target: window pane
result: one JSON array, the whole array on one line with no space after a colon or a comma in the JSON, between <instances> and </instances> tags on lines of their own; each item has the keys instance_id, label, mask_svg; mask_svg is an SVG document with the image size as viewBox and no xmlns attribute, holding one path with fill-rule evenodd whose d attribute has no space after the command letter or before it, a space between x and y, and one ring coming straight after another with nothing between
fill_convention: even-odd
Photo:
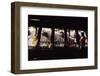
<instances>
[{"instance_id":1,"label":"window pane","mask_svg":"<svg viewBox=\"0 0 100 76\"><path fill-rule=\"evenodd\" d=\"M84 41L84 46L87 47L88 45L88 36L87 36L85 31L79 30L78 32L80 36L80 44L81 46L81 40L84 36L85 40L82 41L83 42ZM83 35L82 36L82 34L83 34Z\"/></svg>"},{"instance_id":2,"label":"window pane","mask_svg":"<svg viewBox=\"0 0 100 76\"><path fill-rule=\"evenodd\" d=\"M40 47L45 48L51 48L51 44L52 46L51 41L51 28L42 28L40 41Z\"/></svg>"},{"instance_id":3,"label":"window pane","mask_svg":"<svg viewBox=\"0 0 100 76\"><path fill-rule=\"evenodd\" d=\"M54 36L55 34L54 39L54 46L57 47L64 47L64 37L65 39L64 34L64 30L60 29L55 28L57 29L53 30L55 31Z\"/></svg>"},{"instance_id":4,"label":"window pane","mask_svg":"<svg viewBox=\"0 0 100 76\"><path fill-rule=\"evenodd\" d=\"M29 26L28 31L28 43L29 49L34 48L32 47L36 47L38 40L37 36L38 34L38 30L39 28L31 26Z\"/></svg>"},{"instance_id":5,"label":"window pane","mask_svg":"<svg viewBox=\"0 0 100 76\"><path fill-rule=\"evenodd\" d=\"M68 30L70 31L66 34L68 35L67 38L68 36L68 41L69 47L75 47L76 45L75 46L76 42L75 31L76 30Z\"/></svg>"}]
</instances>

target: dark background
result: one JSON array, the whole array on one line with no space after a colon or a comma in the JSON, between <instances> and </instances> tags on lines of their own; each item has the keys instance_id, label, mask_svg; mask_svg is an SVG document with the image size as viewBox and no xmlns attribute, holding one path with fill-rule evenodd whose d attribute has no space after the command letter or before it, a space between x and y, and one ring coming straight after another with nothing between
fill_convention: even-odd
<instances>
[{"instance_id":1,"label":"dark background","mask_svg":"<svg viewBox=\"0 0 100 76\"><path fill-rule=\"evenodd\" d=\"M72 29L77 30L83 30L87 33L88 26L87 22L88 24L88 18L86 17L72 17L56 16L51 16L35 15L29 15L28 18L28 26L32 26L33 25L35 27L42 27L40 28L44 27L55 28L65 29L69 29L74 30ZM57 47L47 48L35 47L37 48L29 49L28 52L28 60L43 60L58 59L71 59L84 58L88 58L88 47L86 47L83 49L81 49L73 47L72 48L68 47ZM39 21L34 21L30 19L39 19Z\"/></svg>"}]
</instances>

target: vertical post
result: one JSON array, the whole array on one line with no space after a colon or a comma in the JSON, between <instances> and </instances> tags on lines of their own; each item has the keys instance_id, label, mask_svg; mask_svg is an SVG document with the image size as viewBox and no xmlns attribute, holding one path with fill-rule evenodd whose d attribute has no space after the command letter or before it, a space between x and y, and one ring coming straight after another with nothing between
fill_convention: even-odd
<instances>
[{"instance_id":1,"label":"vertical post","mask_svg":"<svg viewBox=\"0 0 100 76\"><path fill-rule=\"evenodd\" d=\"M64 28L65 35L64 38L65 36L64 47L66 47L67 41L67 28Z\"/></svg>"},{"instance_id":2,"label":"vertical post","mask_svg":"<svg viewBox=\"0 0 100 76\"><path fill-rule=\"evenodd\" d=\"M52 27L52 32L51 39L52 47L54 47L54 31L55 33L54 28L54 24Z\"/></svg>"},{"instance_id":3,"label":"vertical post","mask_svg":"<svg viewBox=\"0 0 100 76\"><path fill-rule=\"evenodd\" d=\"M39 47L40 40L42 27L39 27L38 34L37 38L38 38L37 46L35 47Z\"/></svg>"},{"instance_id":4,"label":"vertical post","mask_svg":"<svg viewBox=\"0 0 100 76\"><path fill-rule=\"evenodd\" d=\"M75 30L76 36L76 40L79 47L80 47L80 41L79 43L80 37L78 33L78 30L77 29Z\"/></svg>"}]
</instances>

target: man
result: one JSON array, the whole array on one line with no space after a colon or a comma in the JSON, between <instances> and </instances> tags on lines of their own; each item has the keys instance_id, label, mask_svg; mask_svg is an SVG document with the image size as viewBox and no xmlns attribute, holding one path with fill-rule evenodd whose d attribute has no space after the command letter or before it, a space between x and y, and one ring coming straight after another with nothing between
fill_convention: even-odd
<instances>
[{"instance_id":1,"label":"man","mask_svg":"<svg viewBox=\"0 0 100 76\"><path fill-rule=\"evenodd\" d=\"M84 35L84 31L83 33L82 31L80 41L80 45L82 49L85 47L85 41L86 39Z\"/></svg>"}]
</instances>

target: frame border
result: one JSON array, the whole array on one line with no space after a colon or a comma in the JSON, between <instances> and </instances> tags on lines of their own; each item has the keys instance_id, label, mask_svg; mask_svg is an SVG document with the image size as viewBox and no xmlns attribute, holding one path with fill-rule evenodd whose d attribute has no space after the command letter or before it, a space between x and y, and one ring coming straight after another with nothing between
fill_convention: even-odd
<instances>
[{"instance_id":1,"label":"frame border","mask_svg":"<svg viewBox=\"0 0 100 76\"><path fill-rule=\"evenodd\" d=\"M11 72L17 74L33 73L36 73L49 72L65 71L81 70L96 69L97 69L98 64L97 57L98 52L97 51L97 39L98 41L97 36L98 32L97 27L97 14L98 10L97 12L97 7L92 6L88 6L72 5L66 5L56 4L40 3L23 2L14 2L12 3L11 4ZM95 20L94 24L95 22L94 26L95 24L94 31L95 36L94 39L96 40L94 40L95 42L94 47L95 53L94 52L95 56L94 60L95 58L94 64L96 65L92 66L88 66L72 67L66 67L58 68L42 69L37 69L31 70L33 69L29 70L31 69L24 70L20 70L20 7L23 7L21 6L34 7L52 8L56 8L69 9L73 9L88 10L94 10L95 14L94 17L95 15L94 22Z\"/></svg>"}]
</instances>

